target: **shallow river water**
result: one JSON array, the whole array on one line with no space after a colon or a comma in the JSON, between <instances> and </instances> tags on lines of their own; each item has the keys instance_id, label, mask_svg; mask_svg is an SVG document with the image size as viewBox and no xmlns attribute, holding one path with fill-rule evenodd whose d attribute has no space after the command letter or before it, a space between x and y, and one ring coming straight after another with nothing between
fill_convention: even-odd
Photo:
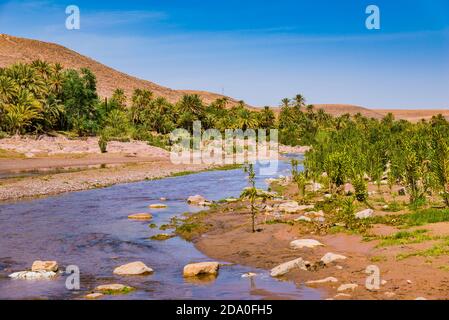
<instances>
[{"instance_id":1,"label":"shallow river water","mask_svg":"<svg viewBox=\"0 0 449 320\"><path fill-rule=\"evenodd\" d=\"M245 173L241 169L228 171L213 171L172 178L113 186L108 188L71 193L40 199L0 204L0 299L79 299L98 285L112 283L121 283L134 286L137 290L127 295L105 297L109 299L263 299L269 298L296 299L320 299L319 292L305 287L298 287L291 282L280 281L270 277L268 271L239 265L224 265L217 278L209 282L188 280L183 278L182 271L184 265L192 262L211 261L190 243L176 237L166 241L148 240L152 235L167 232L149 228L149 222L128 221L127 216L134 213L151 212L154 216L152 222L159 226L169 223L173 216L179 216L188 211L195 212L200 209L186 205L186 199L191 195L200 194L211 200L218 200L233 196L237 197L247 184ZM65 286L66 275L61 275L56 280L42 281L11 280L6 276L13 272L29 269L33 261L38 260L56 260L63 269L68 265L77 265L81 273L81 289L77 291L68 291ZM114 267L133 261L142 261L155 270L154 274L142 277L119 277L112 274ZM148 209L148 205L160 202L160 197L166 197L167 210ZM289 174L289 164L280 160L278 172L273 176ZM259 275L251 279L240 277L247 272L254 272ZM258 178L257 185L266 189L265 176Z\"/></svg>"}]
</instances>

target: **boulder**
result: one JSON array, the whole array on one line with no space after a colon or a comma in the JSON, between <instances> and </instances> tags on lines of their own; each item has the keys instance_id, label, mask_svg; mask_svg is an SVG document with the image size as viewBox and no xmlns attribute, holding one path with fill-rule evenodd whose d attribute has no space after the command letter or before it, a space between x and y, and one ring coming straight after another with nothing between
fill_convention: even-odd
<instances>
[{"instance_id":1,"label":"boulder","mask_svg":"<svg viewBox=\"0 0 449 320\"><path fill-rule=\"evenodd\" d=\"M287 201L289 202L285 202L279 205L279 210L284 212L287 213L295 213L299 211L303 211L314 208L314 205L299 205L298 202L294 201Z\"/></svg>"},{"instance_id":2,"label":"boulder","mask_svg":"<svg viewBox=\"0 0 449 320\"><path fill-rule=\"evenodd\" d=\"M217 262L204 262L200 263L197 263L189 264L184 267L183 272L184 277L193 277L201 275L217 275L219 270L219 263Z\"/></svg>"},{"instance_id":3,"label":"boulder","mask_svg":"<svg viewBox=\"0 0 449 320\"><path fill-rule=\"evenodd\" d=\"M342 284L342 285L338 287L337 291L340 292L348 291L349 290L353 291L359 286L356 284Z\"/></svg>"},{"instance_id":4,"label":"boulder","mask_svg":"<svg viewBox=\"0 0 449 320\"><path fill-rule=\"evenodd\" d=\"M9 277L13 279L28 280L49 280L55 278L57 275L57 273L52 271L22 271L20 272L16 272L9 275Z\"/></svg>"},{"instance_id":5,"label":"boulder","mask_svg":"<svg viewBox=\"0 0 449 320\"><path fill-rule=\"evenodd\" d=\"M364 219L369 218L373 216L374 212L372 209L368 209L361 211L357 213L356 213L355 217L358 219Z\"/></svg>"},{"instance_id":6,"label":"boulder","mask_svg":"<svg viewBox=\"0 0 449 320\"><path fill-rule=\"evenodd\" d=\"M98 291L104 294L110 294L127 293L135 289L131 287L121 284L107 284L105 285L101 285L97 287L96 287L95 291Z\"/></svg>"},{"instance_id":7,"label":"boulder","mask_svg":"<svg viewBox=\"0 0 449 320\"><path fill-rule=\"evenodd\" d=\"M128 219L134 220L147 221L152 219L152 215L148 213L139 213L137 214L133 214L128 216Z\"/></svg>"},{"instance_id":8,"label":"boulder","mask_svg":"<svg viewBox=\"0 0 449 320\"><path fill-rule=\"evenodd\" d=\"M34 261L32 265L31 271L35 272L42 271L53 272L57 272L59 267L58 268L58 263L55 261L42 261L36 260L38 261Z\"/></svg>"},{"instance_id":9,"label":"boulder","mask_svg":"<svg viewBox=\"0 0 449 320\"><path fill-rule=\"evenodd\" d=\"M317 284L334 283L338 282L338 279L334 277L326 277L328 278L317 280L311 281L307 281L306 284L312 285Z\"/></svg>"},{"instance_id":10,"label":"boulder","mask_svg":"<svg viewBox=\"0 0 449 320\"><path fill-rule=\"evenodd\" d=\"M127 276L138 275L146 275L152 273L153 273L153 269L150 268L146 266L143 262L137 261L120 266L114 269L113 273L117 275Z\"/></svg>"},{"instance_id":11,"label":"boulder","mask_svg":"<svg viewBox=\"0 0 449 320\"><path fill-rule=\"evenodd\" d=\"M273 277L277 277L282 276L286 274L293 269L298 268L302 270L307 271L310 264L309 262L302 259L303 258L299 258L288 262L286 262L272 269L270 275Z\"/></svg>"},{"instance_id":12,"label":"boulder","mask_svg":"<svg viewBox=\"0 0 449 320\"><path fill-rule=\"evenodd\" d=\"M313 248L319 246L323 246L323 244L316 240L312 239L298 239L300 240L295 240L291 242L290 243L290 247L294 249L311 248Z\"/></svg>"},{"instance_id":13,"label":"boulder","mask_svg":"<svg viewBox=\"0 0 449 320\"><path fill-rule=\"evenodd\" d=\"M329 264L338 260L343 260L347 259L347 257L329 252L330 253L327 253L322 257L320 261L324 263L325 265Z\"/></svg>"},{"instance_id":14,"label":"boulder","mask_svg":"<svg viewBox=\"0 0 449 320\"><path fill-rule=\"evenodd\" d=\"M167 208L167 205L163 204L153 204L149 205L149 208L156 209L160 209Z\"/></svg>"}]
</instances>

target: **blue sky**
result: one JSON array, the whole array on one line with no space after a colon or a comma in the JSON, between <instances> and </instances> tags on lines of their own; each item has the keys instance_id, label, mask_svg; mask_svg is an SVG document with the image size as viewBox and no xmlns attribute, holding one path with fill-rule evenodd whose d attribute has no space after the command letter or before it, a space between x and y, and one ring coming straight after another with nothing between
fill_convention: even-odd
<instances>
[{"instance_id":1,"label":"blue sky","mask_svg":"<svg viewBox=\"0 0 449 320\"><path fill-rule=\"evenodd\" d=\"M305 95L309 103L348 103L374 108L449 108L449 0L374 0L370 1L354 0L279 1L227 0L64 1L36 1L0 1L0 33L32 38L59 43L124 72L176 89L196 89L224 93L253 105L278 105L282 98L291 97L298 93ZM79 6L81 13L81 29L69 31L65 27L65 7L72 4ZM365 26L366 7L371 4L378 5L381 13L381 30L367 30Z\"/></svg>"}]
</instances>

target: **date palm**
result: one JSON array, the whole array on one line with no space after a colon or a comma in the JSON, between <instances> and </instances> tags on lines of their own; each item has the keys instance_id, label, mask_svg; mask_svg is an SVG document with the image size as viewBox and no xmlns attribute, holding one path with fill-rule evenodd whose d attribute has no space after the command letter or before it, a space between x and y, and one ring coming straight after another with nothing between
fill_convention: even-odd
<instances>
[{"instance_id":1,"label":"date palm","mask_svg":"<svg viewBox=\"0 0 449 320\"><path fill-rule=\"evenodd\" d=\"M13 102L6 105L5 108L6 112L5 115L5 121L11 133L19 134L23 132L24 128L25 128L31 125L33 120L41 119L42 106L29 91L25 89L21 89L18 93L17 98Z\"/></svg>"}]
</instances>

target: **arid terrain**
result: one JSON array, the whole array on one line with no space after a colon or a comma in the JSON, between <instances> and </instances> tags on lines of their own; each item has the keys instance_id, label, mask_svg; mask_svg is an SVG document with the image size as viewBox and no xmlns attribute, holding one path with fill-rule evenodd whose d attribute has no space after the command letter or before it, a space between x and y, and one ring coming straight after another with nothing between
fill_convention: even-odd
<instances>
[{"instance_id":1,"label":"arid terrain","mask_svg":"<svg viewBox=\"0 0 449 320\"><path fill-rule=\"evenodd\" d=\"M287 191L285 200L270 201L263 205L259 204L257 223L258 232L251 233L251 218L248 202L235 202L221 205L217 208L190 217L187 222L189 232L185 232L186 228L179 228L181 234L192 240L198 248L212 258L264 269L272 269L281 264L301 258L309 263L308 270L303 270L299 267L293 268L280 278L292 280L299 285L303 284L321 290L325 298L343 300L351 299L362 300L378 299L383 300L446 299L449 293L449 275L448 271L449 259L445 253L449 231L449 222L432 223L411 227L389 225L379 222L371 224L368 230L364 233L322 230L331 216L324 214L320 222L313 222L314 208L300 208L294 213L283 213L279 206L289 202L292 195ZM376 203L373 217L399 217L403 212L388 212L383 205L390 193L387 187L378 188L371 184L370 189L373 195L370 201ZM366 282L370 274L366 271L373 266L380 271L379 289L366 288ZM321 245L300 248L292 246L292 240L318 241ZM336 257L334 262L323 263L321 259L328 253ZM400 196L395 201L405 201L407 196ZM304 217L312 218L311 222Z\"/></svg>"}]
</instances>

